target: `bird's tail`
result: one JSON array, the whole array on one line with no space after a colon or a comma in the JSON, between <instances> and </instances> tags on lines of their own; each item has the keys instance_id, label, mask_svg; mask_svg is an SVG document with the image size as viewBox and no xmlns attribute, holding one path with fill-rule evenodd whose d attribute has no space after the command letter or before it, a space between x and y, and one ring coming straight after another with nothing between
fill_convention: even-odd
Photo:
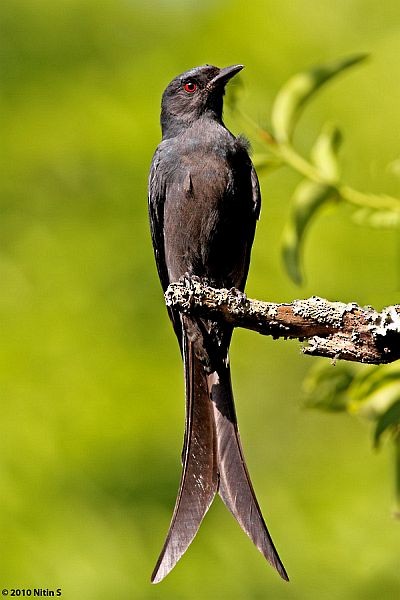
<instances>
[{"instance_id":1,"label":"bird's tail","mask_svg":"<svg viewBox=\"0 0 400 600\"><path fill-rule=\"evenodd\" d=\"M231 384L229 365L224 362L219 362L218 367L214 372L207 374L201 360L196 356L193 343L184 334L183 343L183 351L186 381L186 423L182 473L179 490L172 519L165 543L152 575L151 582L158 583L169 573L184 553L194 538L217 492L242 528L265 557L277 570L283 579L289 579L275 548L264 521L251 483L242 452L238 431Z\"/></svg>"},{"instance_id":2,"label":"bird's tail","mask_svg":"<svg viewBox=\"0 0 400 600\"><path fill-rule=\"evenodd\" d=\"M194 344L183 334L183 355L185 370L186 396L186 414L185 437L183 455L183 466L179 490L170 526L167 537L151 578L152 583L158 583L169 573L184 553L195 536L201 523L217 492L218 488L217 453L214 417L208 391L206 374L202 363L194 354Z\"/></svg>"},{"instance_id":3,"label":"bird's tail","mask_svg":"<svg viewBox=\"0 0 400 600\"><path fill-rule=\"evenodd\" d=\"M229 363L218 366L218 370L208 376L208 384L213 408L217 442L217 459L219 478L219 494L225 504L244 531L267 560L278 572L282 578L288 581L288 576L269 533L254 492L245 461L239 435L232 391Z\"/></svg>"}]
</instances>

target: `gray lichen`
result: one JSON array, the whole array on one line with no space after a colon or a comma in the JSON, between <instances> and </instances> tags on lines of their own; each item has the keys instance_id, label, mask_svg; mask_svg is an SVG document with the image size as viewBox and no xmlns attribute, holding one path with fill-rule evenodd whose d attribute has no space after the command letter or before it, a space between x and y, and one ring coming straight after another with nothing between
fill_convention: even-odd
<instances>
[{"instance_id":1,"label":"gray lichen","mask_svg":"<svg viewBox=\"0 0 400 600\"><path fill-rule=\"evenodd\" d=\"M368 321L370 322L368 329L372 330L374 336L386 336L390 332L400 333L400 314L394 306L389 306L379 313L373 309L368 317Z\"/></svg>"},{"instance_id":2,"label":"gray lichen","mask_svg":"<svg viewBox=\"0 0 400 600\"><path fill-rule=\"evenodd\" d=\"M356 303L328 302L324 299L317 296L313 296L306 300L295 300L293 303L293 313L296 315L331 326L339 328L343 323L344 315L358 307Z\"/></svg>"}]
</instances>

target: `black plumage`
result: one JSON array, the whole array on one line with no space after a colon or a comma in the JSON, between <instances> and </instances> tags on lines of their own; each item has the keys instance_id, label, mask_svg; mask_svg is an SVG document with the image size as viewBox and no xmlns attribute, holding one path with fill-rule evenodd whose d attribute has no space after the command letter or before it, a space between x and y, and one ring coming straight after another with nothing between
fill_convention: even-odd
<instances>
[{"instance_id":1,"label":"black plumage","mask_svg":"<svg viewBox=\"0 0 400 600\"><path fill-rule=\"evenodd\" d=\"M152 239L159 276L164 292L170 283L186 276L196 276L216 287L244 289L248 271L252 244L261 201L257 176L248 154L246 141L233 136L223 124L222 115L224 88L229 79L242 69L242 64L222 69L206 64L179 75L167 86L162 99L161 123L163 138L154 155L149 178L149 211ZM285 580L287 575L268 532L253 490L244 459L238 432L231 383L228 351L233 328L226 323L183 315L174 309L168 309L179 343L184 361L186 394L186 422L181 483L168 535L152 576L152 581L156 583L166 576L189 546L217 492L249 537Z\"/></svg>"}]
</instances>

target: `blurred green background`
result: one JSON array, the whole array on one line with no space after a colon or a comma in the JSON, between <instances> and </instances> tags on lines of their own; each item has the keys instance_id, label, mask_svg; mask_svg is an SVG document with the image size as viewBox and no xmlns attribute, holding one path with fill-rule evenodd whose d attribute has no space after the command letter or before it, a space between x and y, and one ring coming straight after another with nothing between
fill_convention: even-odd
<instances>
[{"instance_id":1,"label":"blurred green background","mask_svg":"<svg viewBox=\"0 0 400 600\"><path fill-rule=\"evenodd\" d=\"M301 380L315 360L301 355L298 343L273 341L247 331L236 331L232 347L233 376L239 422L248 463L261 506L291 578L290 585L279 580L217 499L189 551L164 583L152 587L148 580L167 530L179 480L183 421L183 376L177 344L167 317L153 261L147 218L147 175L152 153L159 140L159 107L162 90L176 74L206 61L221 66L244 62L239 98L241 109L265 125L275 93L291 74L315 64L358 51L371 52L371 61L339 77L322 91L303 118L295 141L305 152L326 119L333 119L346 133L343 154L346 180L357 189L399 194L399 180L386 166L399 157L400 102L400 9L398 0L321 0L187 1L83 0L2 0L0 8L1 118L0 237L0 424L0 533L1 539L0 588L62 588L65 599L137 599L370 599L399 597L399 524L391 518L392 476L389 452L373 453L369 426L352 418L303 410L301 403ZM396 232L361 228L351 222L347 209L324 211L311 228L305 247L306 285L297 289L283 272L280 256L280 237L289 209L288 198L300 177L286 169L261 178L264 203L256 238L247 292L250 296L283 302L313 294L380 307L397 301L399 288L399 247ZM236 134L243 130L227 111L226 122Z\"/></svg>"}]
</instances>

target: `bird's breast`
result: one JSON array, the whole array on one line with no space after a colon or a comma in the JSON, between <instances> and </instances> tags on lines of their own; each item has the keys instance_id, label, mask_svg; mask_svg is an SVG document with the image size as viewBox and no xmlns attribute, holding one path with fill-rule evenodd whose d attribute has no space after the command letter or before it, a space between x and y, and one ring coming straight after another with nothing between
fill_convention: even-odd
<instances>
[{"instance_id":1,"label":"bird's breast","mask_svg":"<svg viewBox=\"0 0 400 600\"><path fill-rule=\"evenodd\" d=\"M235 139L230 136L185 136L169 147L163 170L167 172L164 212L164 236L167 268L171 280L176 280L187 272L210 278L222 284L229 282L232 273L242 262L248 235L249 224L253 219L251 215L251 165L247 153L243 153L243 148L236 148L234 143Z\"/></svg>"}]
</instances>

